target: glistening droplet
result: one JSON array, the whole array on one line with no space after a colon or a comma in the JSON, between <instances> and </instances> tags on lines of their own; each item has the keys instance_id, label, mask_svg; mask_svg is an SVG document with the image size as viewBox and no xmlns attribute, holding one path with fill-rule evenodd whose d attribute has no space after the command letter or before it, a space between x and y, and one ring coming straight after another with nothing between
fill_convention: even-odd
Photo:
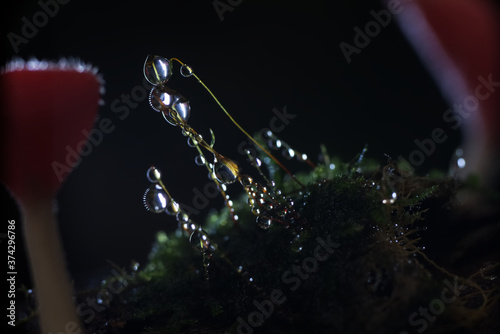
<instances>
[{"instance_id":1,"label":"glistening droplet","mask_svg":"<svg viewBox=\"0 0 500 334\"><path fill-rule=\"evenodd\" d=\"M150 105L154 110L159 112L163 111L167 111L171 109L179 94L173 90L167 87L153 87L150 93L149 98Z\"/></svg>"},{"instance_id":2,"label":"glistening droplet","mask_svg":"<svg viewBox=\"0 0 500 334\"><path fill-rule=\"evenodd\" d=\"M251 212L255 215L258 216L261 214L261 210L258 207L254 206L251 208Z\"/></svg>"},{"instance_id":3,"label":"glistening droplet","mask_svg":"<svg viewBox=\"0 0 500 334\"><path fill-rule=\"evenodd\" d=\"M165 211L167 207L168 203L168 198L166 193L160 185L156 184L147 189L144 195L143 200L145 205L148 210L156 213L160 213Z\"/></svg>"},{"instance_id":4,"label":"glistening droplet","mask_svg":"<svg viewBox=\"0 0 500 334\"><path fill-rule=\"evenodd\" d=\"M198 250L203 251L208 251L213 250L216 248L211 243L207 233L203 230L200 228L191 234L190 238L190 242L193 247Z\"/></svg>"},{"instance_id":5,"label":"glistening droplet","mask_svg":"<svg viewBox=\"0 0 500 334\"><path fill-rule=\"evenodd\" d=\"M147 179L152 183L158 183L161 178L161 173L159 169L154 166L151 166L148 170L146 174Z\"/></svg>"},{"instance_id":6,"label":"glistening droplet","mask_svg":"<svg viewBox=\"0 0 500 334\"><path fill-rule=\"evenodd\" d=\"M143 71L144 76L148 82L155 86L162 85L166 83L170 77L172 73L172 69L169 60L163 57L158 56L154 55L149 55L145 61Z\"/></svg>"},{"instance_id":7,"label":"glistening droplet","mask_svg":"<svg viewBox=\"0 0 500 334\"><path fill-rule=\"evenodd\" d=\"M292 149L288 147L285 147L282 152L283 157L289 160L295 157L295 151Z\"/></svg>"},{"instance_id":8,"label":"glistening droplet","mask_svg":"<svg viewBox=\"0 0 500 334\"><path fill-rule=\"evenodd\" d=\"M193 148L197 146L198 145L198 141L192 137L190 137L192 136L188 137L187 142L188 146L193 147Z\"/></svg>"},{"instance_id":9,"label":"glistening droplet","mask_svg":"<svg viewBox=\"0 0 500 334\"><path fill-rule=\"evenodd\" d=\"M302 237L300 234L296 234L292 240L290 242L290 247L293 252L301 252L303 249L303 245L302 247L303 242Z\"/></svg>"},{"instance_id":10,"label":"glistening droplet","mask_svg":"<svg viewBox=\"0 0 500 334\"><path fill-rule=\"evenodd\" d=\"M256 222L259 227L263 229L268 229L271 227L272 223L272 219L266 216L259 216L256 218Z\"/></svg>"},{"instance_id":11,"label":"glistening droplet","mask_svg":"<svg viewBox=\"0 0 500 334\"><path fill-rule=\"evenodd\" d=\"M189 65L185 64L183 64L180 69L180 71L181 75L185 77L189 77L193 75L193 71L192 69Z\"/></svg>"},{"instance_id":12,"label":"glistening droplet","mask_svg":"<svg viewBox=\"0 0 500 334\"><path fill-rule=\"evenodd\" d=\"M240 183L245 187L250 187L253 183L253 178L247 175L246 175L241 178Z\"/></svg>"},{"instance_id":13,"label":"glistening droplet","mask_svg":"<svg viewBox=\"0 0 500 334\"><path fill-rule=\"evenodd\" d=\"M238 178L239 173L239 169L236 163L230 159L220 156L218 161L215 163L213 171L218 181L224 184L231 184L235 182Z\"/></svg>"},{"instance_id":14,"label":"glistening droplet","mask_svg":"<svg viewBox=\"0 0 500 334\"><path fill-rule=\"evenodd\" d=\"M271 138L270 140L269 138L268 145L269 147L274 150L280 149L282 146L282 144L281 140L275 138Z\"/></svg>"},{"instance_id":15,"label":"glistening droplet","mask_svg":"<svg viewBox=\"0 0 500 334\"><path fill-rule=\"evenodd\" d=\"M195 158L195 164L199 166L204 166L205 164L205 159L203 155L197 155Z\"/></svg>"},{"instance_id":16,"label":"glistening droplet","mask_svg":"<svg viewBox=\"0 0 500 334\"><path fill-rule=\"evenodd\" d=\"M176 100L173 105L172 108L177 114L179 118L186 122L189 118L191 110L191 108L188 100L181 95L176 95Z\"/></svg>"},{"instance_id":17,"label":"glistening droplet","mask_svg":"<svg viewBox=\"0 0 500 334\"><path fill-rule=\"evenodd\" d=\"M177 202L173 201L166 206L167 207L165 211L168 215L175 216L177 215L180 209L180 205Z\"/></svg>"},{"instance_id":18,"label":"glistening droplet","mask_svg":"<svg viewBox=\"0 0 500 334\"><path fill-rule=\"evenodd\" d=\"M189 222L189 217L185 212L179 211L176 216L177 221L180 223L185 223Z\"/></svg>"}]
</instances>

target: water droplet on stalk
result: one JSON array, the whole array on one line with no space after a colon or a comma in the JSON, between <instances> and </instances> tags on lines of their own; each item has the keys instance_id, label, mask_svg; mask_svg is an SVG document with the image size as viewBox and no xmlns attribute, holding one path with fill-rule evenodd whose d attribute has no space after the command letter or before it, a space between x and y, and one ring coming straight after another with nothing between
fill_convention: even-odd
<instances>
[{"instance_id":1,"label":"water droplet on stalk","mask_svg":"<svg viewBox=\"0 0 500 334\"><path fill-rule=\"evenodd\" d=\"M213 171L218 181L224 184L229 184L233 183L238 179L239 169L235 162L230 159L224 157L220 157L219 161L215 162L214 169Z\"/></svg>"},{"instance_id":2,"label":"water droplet on stalk","mask_svg":"<svg viewBox=\"0 0 500 334\"><path fill-rule=\"evenodd\" d=\"M163 57L158 56L154 55L149 55L146 60L144 64L143 71L144 76L148 82L155 86L162 85L166 83L170 77L172 73L172 69L169 60Z\"/></svg>"},{"instance_id":3,"label":"water droplet on stalk","mask_svg":"<svg viewBox=\"0 0 500 334\"><path fill-rule=\"evenodd\" d=\"M176 100L171 108L177 112L179 118L181 118L185 123L189 119L191 108L188 100L181 95L176 95Z\"/></svg>"},{"instance_id":4,"label":"water droplet on stalk","mask_svg":"<svg viewBox=\"0 0 500 334\"><path fill-rule=\"evenodd\" d=\"M160 213L165 211L167 207L168 203L168 198L166 192L158 185L154 185L147 189L144 195L143 200L145 205L148 210L156 213Z\"/></svg>"},{"instance_id":5,"label":"water droplet on stalk","mask_svg":"<svg viewBox=\"0 0 500 334\"><path fill-rule=\"evenodd\" d=\"M153 87L150 93L149 97L149 101L150 105L155 111L160 112L168 112L172 107L178 95L175 91L167 87Z\"/></svg>"},{"instance_id":6,"label":"water droplet on stalk","mask_svg":"<svg viewBox=\"0 0 500 334\"><path fill-rule=\"evenodd\" d=\"M282 147L282 143L281 140L273 138L272 138L268 141L268 145L271 149L276 150L280 149Z\"/></svg>"},{"instance_id":7,"label":"water droplet on stalk","mask_svg":"<svg viewBox=\"0 0 500 334\"><path fill-rule=\"evenodd\" d=\"M205 251L214 250L215 248L213 244L211 244L210 240L207 233L200 228L199 229L192 233L190 237L190 242L192 246L196 249L200 251Z\"/></svg>"},{"instance_id":8,"label":"water droplet on stalk","mask_svg":"<svg viewBox=\"0 0 500 334\"><path fill-rule=\"evenodd\" d=\"M146 174L147 179L152 183L158 183L161 178L161 173L159 169L154 166L151 166L148 170Z\"/></svg>"},{"instance_id":9,"label":"water droplet on stalk","mask_svg":"<svg viewBox=\"0 0 500 334\"><path fill-rule=\"evenodd\" d=\"M193 75L193 71L190 65L184 64L183 64L180 69L180 71L181 75L185 77L189 77Z\"/></svg>"},{"instance_id":10,"label":"water droplet on stalk","mask_svg":"<svg viewBox=\"0 0 500 334\"><path fill-rule=\"evenodd\" d=\"M282 152L283 157L289 160L293 158L294 156L295 158L295 151L293 149L289 148L285 148Z\"/></svg>"},{"instance_id":11,"label":"water droplet on stalk","mask_svg":"<svg viewBox=\"0 0 500 334\"><path fill-rule=\"evenodd\" d=\"M177 215L180 209L180 207L178 203L174 201L172 201L167 207L165 211L168 215L174 216Z\"/></svg>"},{"instance_id":12,"label":"water droplet on stalk","mask_svg":"<svg viewBox=\"0 0 500 334\"><path fill-rule=\"evenodd\" d=\"M259 216L256 218L256 222L259 227L265 230L270 228L272 224L272 219L266 216Z\"/></svg>"}]
</instances>

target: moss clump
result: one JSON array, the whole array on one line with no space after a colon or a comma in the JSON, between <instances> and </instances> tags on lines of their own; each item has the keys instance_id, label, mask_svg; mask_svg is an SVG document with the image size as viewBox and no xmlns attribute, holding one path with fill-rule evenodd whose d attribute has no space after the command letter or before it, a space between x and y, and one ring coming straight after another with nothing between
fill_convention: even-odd
<instances>
[{"instance_id":1,"label":"moss clump","mask_svg":"<svg viewBox=\"0 0 500 334\"><path fill-rule=\"evenodd\" d=\"M465 279L450 274L431 260L424 249L427 227L439 226L455 220L452 209L457 205L455 195L459 186L454 180L443 177L419 177L406 172L392 161L381 167L372 162L359 160L350 164L326 160L311 173L298 176L301 181L308 184L307 189L300 189L290 180L280 184L291 194L296 212L306 223L305 228L285 228L296 224L289 215L282 224L275 222L267 231L258 227L243 198L235 202L235 208L240 216L239 224L231 223L227 209L211 214L203 226L218 246L218 251L203 255L192 248L186 237L178 233L166 234L160 231L146 267L130 276L122 292L114 297L88 326L91 333L333 333L375 333L458 332L480 330L486 333L498 329L498 279L494 279L499 267L496 263L490 263L487 276L476 267L478 272ZM79 294L81 300L96 293L98 289ZM450 253L460 251L449 244ZM441 264L449 268L454 266L449 262Z\"/></svg>"},{"instance_id":2,"label":"moss clump","mask_svg":"<svg viewBox=\"0 0 500 334\"><path fill-rule=\"evenodd\" d=\"M452 218L448 209L455 206L456 181L450 179L417 177L406 173L390 160L383 168L363 161L345 165L337 161L333 172L331 162L320 166L311 173L300 175L300 180L309 182L306 190L295 191L294 209L308 223L304 229L287 228L276 221L269 230L261 230L255 223L255 217L245 209L245 197L234 203L241 219L238 225L230 222L228 210L224 209L208 217L205 228L219 249L210 256L201 254L191 247L185 235L160 233L151 253L149 263L111 304L108 311L90 325L95 333L247 333L254 332L277 333L302 333L306 331L317 333L378 333L426 330L439 332L445 329L461 330L486 324L493 327L492 312L498 311L496 280L480 281L477 274L468 280L453 276L430 261L421 246L425 227ZM448 283L457 288L444 294L451 302L440 301L443 289L448 288ZM281 185L291 191L296 186L285 183ZM120 326L104 326L111 319ZM432 219L427 219L427 212L433 212ZM430 308L439 314L429 313Z\"/></svg>"}]
</instances>

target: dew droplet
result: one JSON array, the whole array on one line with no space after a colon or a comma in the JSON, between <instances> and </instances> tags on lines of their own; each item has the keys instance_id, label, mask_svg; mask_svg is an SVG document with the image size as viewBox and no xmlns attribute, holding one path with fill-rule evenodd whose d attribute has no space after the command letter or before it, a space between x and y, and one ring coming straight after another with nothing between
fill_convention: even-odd
<instances>
[{"instance_id":1,"label":"dew droplet","mask_svg":"<svg viewBox=\"0 0 500 334\"><path fill-rule=\"evenodd\" d=\"M190 224L186 223L185 223L181 225L182 229L187 232L189 233L190 236L192 234L194 230L191 230L190 228Z\"/></svg>"},{"instance_id":2,"label":"dew droplet","mask_svg":"<svg viewBox=\"0 0 500 334\"><path fill-rule=\"evenodd\" d=\"M246 175L241 178L240 183L245 187L250 187L253 183L253 178L247 175Z\"/></svg>"},{"instance_id":3,"label":"dew droplet","mask_svg":"<svg viewBox=\"0 0 500 334\"><path fill-rule=\"evenodd\" d=\"M261 211L258 207L254 206L251 209L251 211L254 215L259 216L261 212Z\"/></svg>"},{"instance_id":4,"label":"dew droplet","mask_svg":"<svg viewBox=\"0 0 500 334\"><path fill-rule=\"evenodd\" d=\"M296 234L292 240L290 242L290 247L293 252L301 252L303 249L302 243L303 243L301 238L303 237L299 234Z\"/></svg>"},{"instance_id":5,"label":"dew droplet","mask_svg":"<svg viewBox=\"0 0 500 334\"><path fill-rule=\"evenodd\" d=\"M185 123L189 119L191 108L188 100L181 95L176 95L176 100L171 108L176 111L179 118L181 118Z\"/></svg>"},{"instance_id":6,"label":"dew droplet","mask_svg":"<svg viewBox=\"0 0 500 334\"><path fill-rule=\"evenodd\" d=\"M488 280L494 280L497 278L500 271L500 263L499 263L491 261L484 263L480 270L481 275L483 279Z\"/></svg>"},{"instance_id":7,"label":"dew droplet","mask_svg":"<svg viewBox=\"0 0 500 334\"><path fill-rule=\"evenodd\" d=\"M151 166L148 170L146 174L147 179L152 183L158 183L161 178L161 173L159 169L154 166Z\"/></svg>"},{"instance_id":8,"label":"dew droplet","mask_svg":"<svg viewBox=\"0 0 500 334\"><path fill-rule=\"evenodd\" d=\"M190 137L192 136L188 137L187 142L188 146L193 147L193 148L197 146L198 145L198 141L192 137Z\"/></svg>"},{"instance_id":9,"label":"dew droplet","mask_svg":"<svg viewBox=\"0 0 500 334\"><path fill-rule=\"evenodd\" d=\"M204 156L202 155L197 155L195 158L195 164L199 166L204 166L206 161Z\"/></svg>"},{"instance_id":10,"label":"dew droplet","mask_svg":"<svg viewBox=\"0 0 500 334\"><path fill-rule=\"evenodd\" d=\"M285 148L282 152L283 157L289 160L295 157L295 151L293 149L289 148Z\"/></svg>"},{"instance_id":11,"label":"dew droplet","mask_svg":"<svg viewBox=\"0 0 500 334\"><path fill-rule=\"evenodd\" d=\"M192 233L189 240L192 246L196 249L200 251L205 251L214 250L215 248L213 244L211 244L210 240L207 233L203 230L200 227L199 229Z\"/></svg>"},{"instance_id":12,"label":"dew droplet","mask_svg":"<svg viewBox=\"0 0 500 334\"><path fill-rule=\"evenodd\" d=\"M165 112L171 109L178 95L175 91L167 87L152 87L149 97L149 101L150 105L155 111L160 112L162 111Z\"/></svg>"},{"instance_id":13,"label":"dew droplet","mask_svg":"<svg viewBox=\"0 0 500 334\"><path fill-rule=\"evenodd\" d=\"M266 216L259 216L256 218L256 222L259 227L265 230L270 228L272 224L272 219Z\"/></svg>"},{"instance_id":14,"label":"dew droplet","mask_svg":"<svg viewBox=\"0 0 500 334\"><path fill-rule=\"evenodd\" d=\"M268 130L262 133L262 137L265 139L269 139L273 137L274 135L271 130Z\"/></svg>"},{"instance_id":15,"label":"dew droplet","mask_svg":"<svg viewBox=\"0 0 500 334\"><path fill-rule=\"evenodd\" d=\"M274 207L273 203L272 203L268 201L267 201L262 205L265 210L270 211L274 209Z\"/></svg>"},{"instance_id":16,"label":"dew droplet","mask_svg":"<svg viewBox=\"0 0 500 334\"><path fill-rule=\"evenodd\" d=\"M237 271L238 273L242 273L243 269L243 267L242 266L238 266Z\"/></svg>"},{"instance_id":17,"label":"dew droplet","mask_svg":"<svg viewBox=\"0 0 500 334\"><path fill-rule=\"evenodd\" d=\"M177 215L180 209L180 205L177 202L173 201L172 201L167 207L165 211L168 215L175 216Z\"/></svg>"},{"instance_id":18,"label":"dew droplet","mask_svg":"<svg viewBox=\"0 0 500 334\"><path fill-rule=\"evenodd\" d=\"M460 168L464 168L466 165L466 160L463 158L458 158L457 161L457 166Z\"/></svg>"},{"instance_id":19,"label":"dew droplet","mask_svg":"<svg viewBox=\"0 0 500 334\"><path fill-rule=\"evenodd\" d=\"M186 65L188 64L183 64L180 69L180 72L183 77L189 77L193 75L193 71L191 67L192 66Z\"/></svg>"},{"instance_id":20,"label":"dew droplet","mask_svg":"<svg viewBox=\"0 0 500 334\"><path fill-rule=\"evenodd\" d=\"M96 302L101 305L109 305L111 301L112 297L113 299L112 295L110 291L106 289L101 289L98 293L96 298Z\"/></svg>"},{"instance_id":21,"label":"dew droplet","mask_svg":"<svg viewBox=\"0 0 500 334\"><path fill-rule=\"evenodd\" d=\"M131 265L131 270L135 272L139 269L140 264L136 261L133 261Z\"/></svg>"},{"instance_id":22,"label":"dew droplet","mask_svg":"<svg viewBox=\"0 0 500 334\"><path fill-rule=\"evenodd\" d=\"M179 211L176 216L177 221L181 223L188 222L189 222L189 217L185 212L181 211Z\"/></svg>"},{"instance_id":23,"label":"dew droplet","mask_svg":"<svg viewBox=\"0 0 500 334\"><path fill-rule=\"evenodd\" d=\"M271 138L268 142L268 145L271 149L276 150L282 147L282 143L281 140L275 138Z\"/></svg>"},{"instance_id":24,"label":"dew droplet","mask_svg":"<svg viewBox=\"0 0 500 334\"><path fill-rule=\"evenodd\" d=\"M281 207L278 207L275 211L276 215L278 215L280 217L285 217L288 211L285 209Z\"/></svg>"},{"instance_id":25,"label":"dew droplet","mask_svg":"<svg viewBox=\"0 0 500 334\"><path fill-rule=\"evenodd\" d=\"M166 193L160 185L156 184L147 189L144 195L143 200L145 205L148 210L156 213L160 213L165 211L167 207L168 203L168 198Z\"/></svg>"},{"instance_id":26,"label":"dew droplet","mask_svg":"<svg viewBox=\"0 0 500 334\"><path fill-rule=\"evenodd\" d=\"M391 204L395 203L395 202L397 198L397 194L396 192L392 192L391 197L392 198L386 199L385 199L381 202L384 204Z\"/></svg>"},{"instance_id":27,"label":"dew droplet","mask_svg":"<svg viewBox=\"0 0 500 334\"><path fill-rule=\"evenodd\" d=\"M176 117L173 110L169 110L167 111L162 112L162 114L165 120L170 124L174 126L177 126L178 124L178 120L177 122Z\"/></svg>"},{"instance_id":28,"label":"dew droplet","mask_svg":"<svg viewBox=\"0 0 500 334\"><path fill-rule=\"evenodd\" d=\"M236 163L230 159L221 156L217 162L215 163L213 171L217 180L224 184L232 184L238 179L239 169Z\"/></svg>"},{"instance_id":29,"label":"dew droplet","mask_svg":"<svg viewBox=\"0 0 500 334\"><path fill-rule=\"evenodd\" d=\"M144 76L148 82L155 86L162 85L166 83L170 77L172 73L172 69L169 60L163 57L158 56L154 55L149 55L146 59L143 68L143 72Z\"/></svg>"}]
</instances>

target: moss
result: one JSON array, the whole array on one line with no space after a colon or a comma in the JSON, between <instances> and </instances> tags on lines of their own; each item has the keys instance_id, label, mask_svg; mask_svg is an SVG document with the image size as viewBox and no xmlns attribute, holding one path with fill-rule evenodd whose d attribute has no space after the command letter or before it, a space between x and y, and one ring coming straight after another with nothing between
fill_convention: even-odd
<instances>
[{"instance_id":1,"label":"moss","mask_svg":"<svg viewBox=\"0 0 500 334\"><path fill-rule=\"evenodd\" d=\"M123 292L113 298L104 312L100 312L89 326L91 333L247 333L251 332L276 333L382 333L423 330L424 326L428 333L467 328L481 328L484 333L498 325L495 316L498 312L498 280L483 280L478 273L466 279L452 275L429 259L422 245L426 227L453 220L453 210L457 204L455 196L460 186L453 180L442 176L418 177L391 161L383 166L358 158L347 164L325 156L323 163L311 172L299 174L298 178L309 186L299 190L292 180L278 182L294 201L295 215L285 216L283 224L276 222L266 231L258 227L246 204L246 195L236 200L234 206L240 217L238 225L231 222L227 207L208 216L204 226L219 249L212 254L203 255L191 247L186 237L179 233L166 234L159 232L146 267L132 275ZM467 287L458 291L456 301L444 304L445 310L431 321L418 314L421 307L429 308L431 301L441 299L442 291L455 281ZM96 293L99 289L80 293L81 300ZM307 222L304 228L298 228L297 217Z\"/></svg>"},{"instance_id":2,"label":"moss","mask_svg":"<svg viewBox=\"0 0 500 334\"><path fill-rule=\"evenodd\" d=\"M392 162L380 168L372 162L355 161L347 165L337 161L332 171L332 161L327 161L310 173L298 175L299 180L308 183L307 189L298 191L295 182L288 180L280 185L294 195L295 211L308 222L305 229L288 228L276 222L269 230L261 230L255 223L255 218L246 207L244 196L234 205L240 216L239 224L231 223L227 209L212 213L204 226L219 249L205 258L191 247L185 236L160 232L152 251L149 262L123 294L110 305L108 316L119 318L124 324L118 332L171 333L215 333L255 331L270 333L336 332L349 333L370 332L379 333L421 329L408 322L410 315L440 296L445 279L454 280L428 260L419 244L423 226L437 222L425 221L428 210L438 211L441 218L450 218L447 210L455 205L456 181L440 177L420 177L409 174ZM457 302L446 309L436 322L427 321L425 326L438 331L456 324L457 315L475 311L484 306L484 301L472 307ZM267 303L277 290L285 301L280 305ZM102 322L93 322L91 329L113 334L114 328L103 330ZM485 309L483 315L466 325L475 326L491 313ZM256 305L266 305L268 313L252 319L252 314L265 313ZM132 307L126 308L119 306L125 302ZM327 259L318 261L318 254ZM252 326L261 320L262 326Z\"/></svg>"}]
</instances>

